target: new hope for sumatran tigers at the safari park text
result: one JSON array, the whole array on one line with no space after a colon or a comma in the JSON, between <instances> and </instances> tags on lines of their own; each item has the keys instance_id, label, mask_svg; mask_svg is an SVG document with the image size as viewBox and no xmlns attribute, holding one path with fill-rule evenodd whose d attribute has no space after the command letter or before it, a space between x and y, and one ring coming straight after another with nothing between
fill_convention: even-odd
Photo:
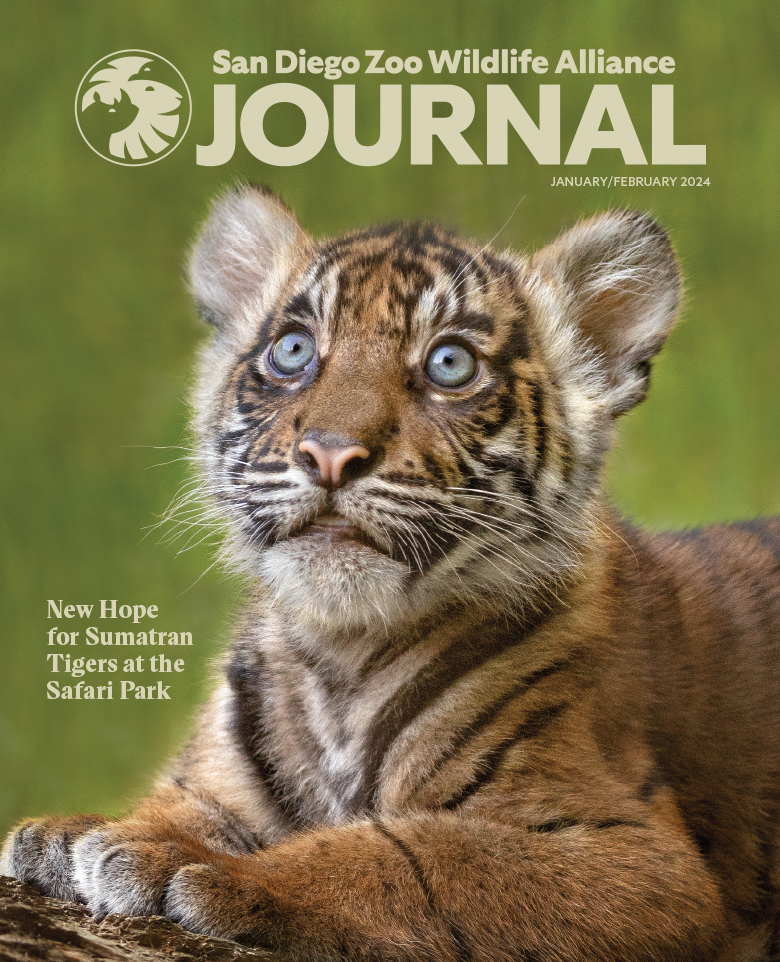
<instances>
[{"instance_id":1,"label":"new hope for sumatran tigers at the safari park text","mask_svg":"<svg viewBox=\"0 0 780 962\"><path fill-rule=\"evenodd\" d=\"M103 599L98 604L67 604L62 600L49 599L47 603L47 618L56 622L47 632L47 662L50 672L68 677L66 681L77 680L75 684L66 683L58 677L47 682L47 699L52 700L113 700L115 696L121 700L171 700L171 684L162 683L185 670L185 659L173 657L181 647L193 646L192 633L188 631L169 631L146 626L147 619L154 620L159 616L158 605L125 604L113 599ZM76 629L71 627L72 619L93 619L124 622L120 630L104 630L91 625ZM83 657L71 650L83 644L100 653L109 657ZM132 657L110 657L118 648L126 655L129 648L142 648L142 655L133 651ZM137 676L146 673L157 676L150 685ZM147 653L150 648L174 647L175 651ZM117 685L115 690L113 676L120 672L133 678L116 678ZM102 684L90 684L93 674Z\"/></svg>"}]
</instances>

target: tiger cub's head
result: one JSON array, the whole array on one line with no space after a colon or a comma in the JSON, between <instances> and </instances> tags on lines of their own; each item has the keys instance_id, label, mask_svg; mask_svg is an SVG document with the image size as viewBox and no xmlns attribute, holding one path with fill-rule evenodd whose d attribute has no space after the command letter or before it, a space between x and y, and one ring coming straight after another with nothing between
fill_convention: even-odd
<instances>
[{"instance_id":1,"label":"tiger cub's head","mask_svg":"<svg viewBox=\"0 0 780 962\"><path fill-rule=\"evenodd\" d=\"M576 573L583 551L596 535L599 477L614 418L641 400L648 386L650 363L672 326L678 302L679 274L668 239L656 222L636 212L612 211L579 224L531 259L481 246L430 224L390 224L318 242L307 235L283 203L263 188L244 186L217 200L191 255L192 286L200 312L216 329L202 356L194 419L206 481L228 532L227 558L268 585L288 618L323 630L357 629L421 613L441 601L476 598L519 612L535 607Z\"/></svg>"}]
</instances>

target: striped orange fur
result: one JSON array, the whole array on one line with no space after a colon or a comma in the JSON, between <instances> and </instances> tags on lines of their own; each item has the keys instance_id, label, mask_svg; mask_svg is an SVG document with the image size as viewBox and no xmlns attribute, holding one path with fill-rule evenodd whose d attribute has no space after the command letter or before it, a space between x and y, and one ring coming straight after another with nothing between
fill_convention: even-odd
<instances>
[{"instance_id":1,"label":"striped orange fur","mask_svg":"<svg viewBox=\"0 0 780 962\"><path fill-rule=\"evenodd\" d=\"M581 223L532 258L491 250L429 224L398 224L315 242L275 195L247 185L217 200L192 254L192 287L200 312L216 329L202 355L194 408L199 462L213 511L225 530L225 558L253 584L219 683L194 737L151 797L123 821L89 816L29 820L5 844L1 869L61 898L85 900L95 913L164 914L191 929L269 947L298 960L582 960L767 960L780 957L778 802L780 798L780 519L651 536L618 520L600 489L615 419L645 397L653 361L675 321L679 296L678 266L665 232L646 215L615 210Z\"/></svg>"}]
</instances>

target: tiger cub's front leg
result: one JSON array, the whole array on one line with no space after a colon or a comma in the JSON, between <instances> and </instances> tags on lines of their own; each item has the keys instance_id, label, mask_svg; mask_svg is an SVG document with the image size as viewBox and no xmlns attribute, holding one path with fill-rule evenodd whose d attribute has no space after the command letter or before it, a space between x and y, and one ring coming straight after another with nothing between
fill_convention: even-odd
<instances>
[{"instance_id":1,"label":"tiger cub's front leg","mask_svg":"<svg viewBox=\"0 0 780 962\"><path fill-rule=\"evenodd\" d=\"M554 959L560 962L641 962L706 962L718 959L723 948L722 909L717 889L687 838L658 824L637 825L568 821L525 829L473 818L434 814L368 821L308 832L250 856L224 857L218 862L181 867L164 893L164 913L191 930L278 950L315 962L328 959L435 962L515 962L519 959Z\"/></svg>"},{"instance_id":2,"label":"tiger cub's front leg","mask_svg":"<svg viewBox=\"0 0 780 962\"><path fill-rule=\"evenodd\" d=\"M206 798L170 789L149 800L128 820L111 822L92 816L32 821L19 827L6 844L1 869L56 896L86 901L94 914L162 914L196 932L280 950L313 961L329 959L435 962L507 962L521 958L548 958L568 962L623 960L714 961L723 947L723 909L716 886L689 840L674 822L649 812L644 820L563 818L542 824L507 824L474 814L434 813L375 818L337 827L314 829L262 849L246 827Z\"/></svg>"},{"instance_id":3,"label":"tiger cub's front leg","mask_svg":"<svg viewBox=\"0 0 780 962\"><path fill-rule=\"evenodd\" d=\"M171 785L142 804L128 819L113 820L97 815L29 819L16 828L6 841L0 862L0 872L30 883L45 894L65 900L85 902L97 917L112 913L135 915L163 914L165 889L177 871L188 864L218 864L220 855L253 852L260 842L244 823L206 794Z\"/></svg>"}]
</instances>

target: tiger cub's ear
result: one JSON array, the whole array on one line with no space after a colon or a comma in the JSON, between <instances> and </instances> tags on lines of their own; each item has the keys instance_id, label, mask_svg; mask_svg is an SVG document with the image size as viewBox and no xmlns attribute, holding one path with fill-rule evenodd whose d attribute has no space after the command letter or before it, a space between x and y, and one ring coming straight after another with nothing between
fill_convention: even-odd
<instances>
[{"instance_id":1,"label":"tiger cub's ear","mask_svg":"<svg viewBox=\"0 0 780 962\"><path fill-rule=\"evenodd\" d=\"M230 332L238 326L256 327L257 321L266 313L295 264L312 243L286 205L268 189L252 185L243 185L216 199L191 253L189 264L190 284L200 314L209 323L221 330Z\"/></svg>"},{"instance_id":2,"label":"tiger cub's ear","mask_svg":"<svg viewBox=\"0 0 780 962\"><path fill-rule=\"evenodd\" d=\"M680 297L680 275L676 259L666 233L654 220L643 214L631 211L611 211L578 224L536 255L532 263L538 281L546 291L545 304L549 334L554 339L561 326L567 331L576 330L580 348L590 348L593 356L581 359L595 364L606 383L607 401L614 416L622 414L643 399L649 386L650 362L659 351L674 324Z\"/></svg>"}]
</instances>

